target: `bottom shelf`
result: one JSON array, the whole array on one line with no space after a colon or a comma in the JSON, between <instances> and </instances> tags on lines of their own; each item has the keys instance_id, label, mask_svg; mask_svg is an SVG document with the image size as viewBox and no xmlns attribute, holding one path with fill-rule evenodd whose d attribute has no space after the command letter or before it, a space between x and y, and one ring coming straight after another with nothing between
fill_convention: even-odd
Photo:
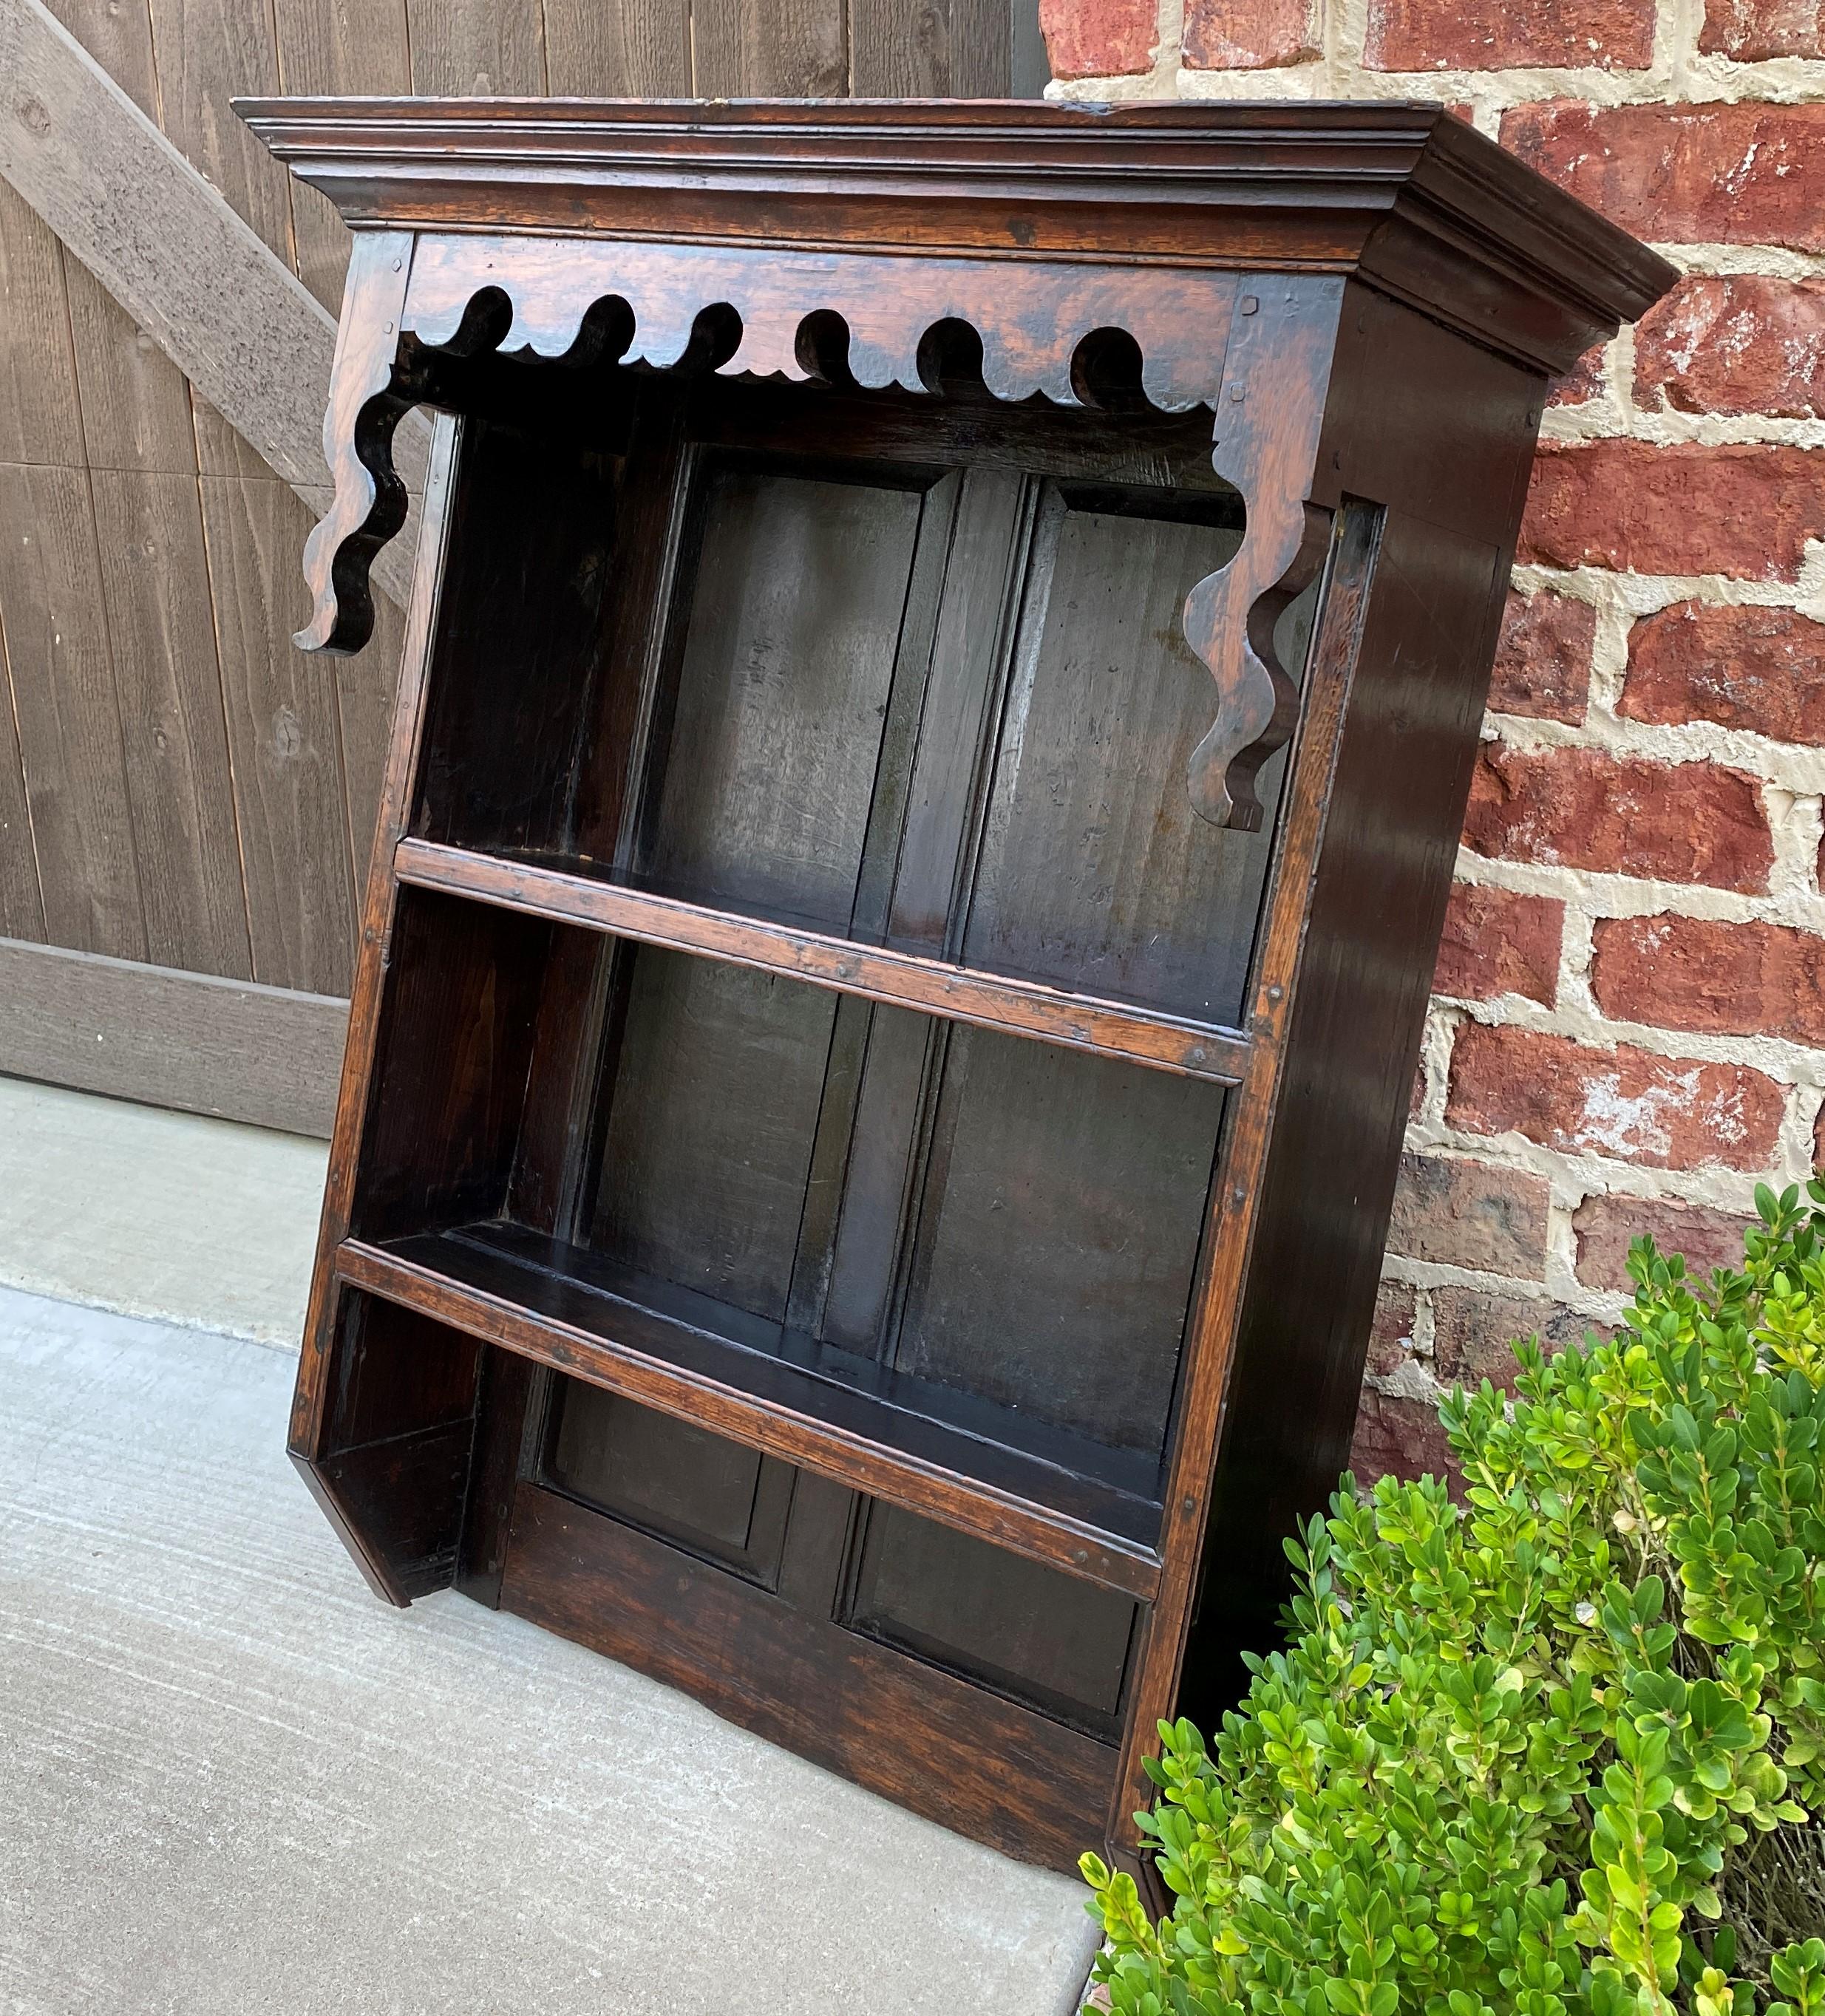
<instances>
[{"instance_id":1,"label":"bottom shelf","mask_svg":"<svg viewBox=\"0 0 1825 2016\"><path fill-rule=\"evenodd\" d=\"M488 1341L1102 1586L1149 1600L1158 1590L1160 1469L1152 1456L1108 1448L955 1389L879 1366L689 1290L616 1266L587 1251L504 1222L492 1221L374 1245L347 1240L338 1253L338 1273L351 1285L423 1312Z\"/></svg>"}]
</instances>

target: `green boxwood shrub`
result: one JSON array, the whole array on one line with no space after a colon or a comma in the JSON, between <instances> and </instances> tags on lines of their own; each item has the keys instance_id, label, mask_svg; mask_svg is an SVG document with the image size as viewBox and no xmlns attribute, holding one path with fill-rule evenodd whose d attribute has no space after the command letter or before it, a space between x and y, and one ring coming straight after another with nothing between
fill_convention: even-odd
<instances>
[{"instance_id":1,"label":"green boxwood shrub","mask_svg":"<svg viewBox=\"0 0 1825 2016\"><path fill-rule=\"evenodd\" d=\"M1157 1809L1142 1821L1176 1908L1156 1926L1130 1878L1087 1855L1081 1865L1109 1941L1097 1971L1119 2016L1617 2016L1630 2011L1825 2016L1825 1186L1759 1194L1743 1268L1699 1283L1643 1240L1629 1261L1637 1294L1621 1332L1549 1358L1524 1344L1513 1406L1489 1384L1448 1401L1443 1417L1464 1478L1462 1503L1441 1479L1381 1480L1363 1497L1347 1478L1331 1510L1288 1546L1297 1572L1285 1650L1251 1660L1247 1696L1209 1744L1188 1722L1163 1726Z\"/></svg>"}]
</instances>

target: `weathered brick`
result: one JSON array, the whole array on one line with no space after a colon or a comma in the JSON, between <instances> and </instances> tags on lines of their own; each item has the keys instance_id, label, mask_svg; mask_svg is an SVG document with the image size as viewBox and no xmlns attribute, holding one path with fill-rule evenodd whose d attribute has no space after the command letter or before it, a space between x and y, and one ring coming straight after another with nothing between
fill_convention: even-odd
<instances>
[{"instance_id":1,"label":"weathered brick","mask_svg":"<svg viewBox=\"0 0 1825 2016\"><path fill-rule=\"evenodd\" d=\"M1188 0L1185 9L1184 61L1192 69L1255 70L1286 67L1318 52L1318 37L1311 0Z\"/></svg>"},{"instance_id":2,"label":"weathered brick","mask_svg":"<svg viewBox=\"0 0 1825 2016\"><path fill-rule=\"evenodd\" d=\"M1403 1395L1389 1395L1367 1386L1362 1390L1350 1460L1351 1470L1359 1486L1365 1486L1383 1474L1410 1481L1423 1474L1448 1477L1456 1485L1459 1475L1435 1403Z\"/></svg>"},{"instance_id":3,"label":"weathered brick","mask_svg":"<svg viewBox=\"0 0 1825 2016\"><path fill-rule=\"evenodd\" d=\"M1766 1035L1809 1046L1825 1045L1825 939L1802 930L1758 921L1733 923L1665 915L1600 920L1594 929L1591 985L1600 1008L1610 1017L1659 1027L1716 1034Z\"/></svg>"},{"instance_id":4,"label":"weathered brick","mask_svg":"<svg viewBox=\"0 0 1825 2016\"><path fill-rule=\"evenodd\" d=\"M1820 375L1825 360L1825 282L1746 275L1686 278L1637 324L1635 337L1635 391L1637 401L1650 410L1657 401L1687 412L1810 418L1825 414L1825 387Z\"/></svg>"},{"instance_id":5,"label":"weathered brick","mask_svg":"<svg viewBox=\"0 0 1825 2016\"><path fill-rule=\"evenodd\" d=\"M1466 1267L1528 1280L1543 1277L1550 1186L1545 1177L1475 1161L1408 1153L1402 1156L1387 1244L1390 1251L1410 1259Z\"/></svg>"},{"instance_id":6,"label":"weathered brick","mask_svg":"<svg viewBox=\"0 0 1825 2016\"><path fill-rule=\"evenodd\" d=\"M1563 569L1588 565L1650 574L1720 574L1740 579L1797 580L1808 541L1825 536L1825 451L1748 444L1661 445L1621 438L1574 445L1543 444L1535 460L1520 538L1520 558Z\"/></svg>"},{"instance_id":7,"label":"weathered brick","mask_svg":"<svg viewBox=\"0 0 1825 2016\"><path fill-rule=\"evenodd\" d=\"M1825 54L1825 20L1818 0L1707 0L1699 46L1704 53L1721 55L1737 61L1758 61L1787 56L1816 57Z\"/></svg>"},{"instance_id":8,"label":"weathered brick","mask_svg":"<svg viewBox=\"0 0 1825 2016\"><path fill-rule=\"evenodd\" d=\"M1556 99L1520 105L1504 114L1501 139L1524 159L1638 236L1653 242L1768 243L1809 250L1825 250L1825 207L1817 201L1816 163L1825 131L1825 103L1776 104L1761 101L1597 107L1582 101Z\"/></svg>"},{"instance_id":9,"label":"weathered brick","mask_svg":"<svg viewBox=\"0 0 1825 2016\"><path fill-rule=\"evenodd\" d=\"M1549 1355L1583 1338L1589 1320L1556 1301L1452 1285L1432 1291L1435 1359L1440 1381L1474 1388L1486 1377L1501 1391L1510 1391L1518 1366L1512 1348L1514 1341L1538 1336Z\"/></svg>"},{"instance_id":10,"label":"weathered brick","mask_svg":"<svg viewBox=\"0 0 1825 2016\"><path fill-rule=\"evenodd\" d=\"M1154 0L1040 0L1040 23L1052 77L1058 79L1144 74L1151 69L1157 32L1157 9Z\"/></svg>"},{"instance_id":11,"label":"weathered brick","mask_svg":"<svg viewBox=\"0 0 1825 2016\"><path fill-rule=\"evenodd\" d=\"M1411 1285L1384 1279L1380 1285L1370 1336L1365 1370L1380 1377L1391 1374L1408 1356L1416 1316L1416 1291Z\"/></svg>"},{"instance_id":12,"label":"weathered brick","mask_svg":"<svg viewBox=\"0 0 1825 2016\"><path fill-rule=\"evenodd\" d=\"M1596 611L1590 604L1545 590L1528 596L1511 590L1506 601L1488 704L1495 711L1578 723L1583 720L1587 707Z\"/></svg>"},{"instance_id":13,"label":"weathered brick","mask_svg":"<svg viewBox=\"0 0 1825 2016\"><path fill-rule=\"evenodd\" d=\"M1371 0L1365 62L1370 70L1413 71L1449 68L1482 70L1526 66L1610 68L1644 68L1651 60L1655 9L1652 0Z\"/></svg>"},{"instance_id":14,"label":"weathered brick","mask_svg":"<svg viewBox=\"0 0 1825 2016\"><path fill-rule=\"evenodd\" d=\"M1651 1237L1662 1255L1683 1255L1690 1274L1705 1278L1719 1266L1740 1266L1743 1255L1744 1220L1723 1211L1675 1201L1600 1193L1587 1197L1573 1215L1577 1244L1576 1272L1579 1280L1594 1289L1631 1291L1626 1264L1630 1245L1638 1237Z\"/></svg>"},{"instance_id":15,"label":"weathered brick","mask_svg":"<svg viewBox=\"0 0 1825 2016\"><path fill-rule=\"evenodd\" d=\"M1705 761L1672 765L1578 746L1527 751L1496 743L1483 744L1473 782L1463 833L1466 843L1482 855L1755 892L1765 889L1773 845L1755 778Z\"/></svg>"},{"instance_id":16,"label":"weathered brick","mask_svg":"<svg viewBox=\"0 0 1825 2016\"><path fill-rule=\"evenodd\" d=\"M1433 982L1434 993L1460 999L1485 1000L1511 992L1549 1005L1556 997L1565 905L1560 900L1459 882L1452 889Z\"/></svg>"},{"instance_id":17,"label":"weathered brick","mask_svg":"<svg viewBox=\"0 0 1825 2016\"><path fill-rule=\"evenodd\" d=\"M1783 1088L1758 1071L1740 1065L1662 1057L1627 1043L1605 1051L1557 1035L1472 1024L1459 1030L1454 1047L1446 1118L1466 1132L1492 1135L1513 1132L1560 1153L1590 1153L1654 1167L1682 1168L1713 1166L1754 1170L1765 1167L1776 1145L1784 1103Z\"/></svg>"},{"instance_id":18,"label":"weathered brick","mask_svg":"<svg viewBox=\"0 0 1825 2016\"><path fill-rule=\"evenodd\" d=\"M1825 626L1788 608L1703 604L1688 600L1675 603L1634 624L1629 634L1628 664L1618 711L1625 717L1648 722L1679 724L1704 720L1789 743L1825 745Z\"/></svg>"},{"instance_id":19,"label":"weathered brick","mask_svg":"<svg viewBox=\"0 0 1825 2016\"><path fill-rule=\"evenodd\" d=\"M1553 406L1572 406L1586 402L1601 389L1604 379L1607 344L1599 344L1582 354L1570 369L1552 381L1547 403Z\"/></svg>"}]
</instances>

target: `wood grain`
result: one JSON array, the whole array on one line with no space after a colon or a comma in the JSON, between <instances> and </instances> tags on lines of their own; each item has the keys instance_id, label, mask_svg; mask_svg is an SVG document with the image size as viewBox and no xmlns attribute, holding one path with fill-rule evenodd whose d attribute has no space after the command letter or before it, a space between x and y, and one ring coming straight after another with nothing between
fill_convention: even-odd
<instances>
[{"instance_id":1,"label":"wood grain","mask_svg":"<svg viewBox=\"0 0 1825 2016\"><path fill-rule=\"evenodd\" d=\"M196 438L190 390L180 370L89 268L66 247L61 252L69 303L68 318L81 387L85 458L96 467L186 473L196 468ZM59 0L52 11L149 121L158 118L158 81L149 9L145 0L121 5L110 0Z\"/></svg>"},{"instance_id":2,"label":"wood grain","mask_svg":"<svg viewBox=\"0 0 1825 2016\"><path fill-rule=\"evenodd\" d=\"M83 459L82 418L60 252L55 236L9 187L0 183L0 463L78 464Z\"/></svg>"},{"instance_id":3,"label":"wood grain","mask_svg":"<svg viewBox=\"0 0 1825 2016\"><path fill-rule=\"evenodd\" d=\"M1019 9L970 0L929 0L911 9L895 0L852 0L849 19L850 94L857 98L1003 98L1023 95L1012 83L1011 39L1013 16Z\"/></svg>"},{"instance_id":4,"label":"wood grain","mask_svg":"<svg viewBox=\"0 0 1825 2016\"><path fill-rule=\"evenodd\" d=\"M157 963L240 979L253 977L247 912L238 844L233 780L215 636L194 620L209 605L210 586L196 480L179 476L96 471L92 477L100 545L102 581L121 708L121 739L145 916L146 955Z\"/></svg>"},{"instance_id":5,"label":"wood grain","mask_svg":"<svg viewBox=\"0 0 1825 2016\"><path fill-rule=\"evenodd\" d=\"M295 497L276 478L202 477L200 502L209 560L240 851L251 931L254 978L266 984L345 997L352 987L355 898L336 684L327 668L302 655L290 641L290 623L305 598L294 563L310 522Z\"/></svg>"},{"instance_id":6,"label":"wood grain","mask_svg":"<svg viewBox=\"0 0 1825 2016\"><path fill-rule=\"evenodd\" d=\"M330 1134L348 1014L346 1001L13 940L0 940L0 1072L124 1099L321 1138Z\"/></svg>"},{"instance_id":7,"label":"wood grain","mask_svg":"<svg viewBox=\"0 0 1825 2016\"><path fill-rule=\"evenodd\" d=\"M998 1029L1012 1030L1073 1048L1221 1083L1235 1083L1245 1065L1249 1040L1241 1031L1125 1008L1123 1004L853 941L759 918L748 918L553 869L477 855L427 842L406 841L395 857L401 880L461 894L708 957L728 960L842 992Z\"/></svg>"},{"instance_id":8,"label":"wood grain","mask_svg":"<svg viewBox=\"0 0 1825 2016\"><path fill-rule=\"evenodd\" d=\"M723 1345L706 1329L589 1289L580 1277L513 1263L483 1230L463 1237L400 1242L396 1250L356 1240L344 1243L335 1263L339 1280L420 1312L463 1332L850 1486L871 1492L1097 1586L1146 1597L1158 1586L1159 1559L1136 1532L1159 1516L1156 1505L1113 1485L1071 1475L1064 1465L921 1414L908 1404L820 1379L767 1352ZM1042 1491L1069 1504L1066 1510L1036 1495Z\"/></svg>"},{"instance_id":9,"label":"wood grain","mask_svg":"<svg viewBox=\"0 0 1825 2016\"><path fill-rule=\"evenodd\" d=\"M31 808L46 934L56 944L128 959L149 956L124 743L88 481L75 470L0 465L0 608L28 803Z\"/></svg>"},{"instance_id":10,"label":"wood grain","mask_svg":"<svg viewBox=\"0 0 1825 2016\"><path fill-rule=\"evenodd\" d=\"M280 87L287 93L315 95L404 93L412 89L406 0L367 0L352 6L344 0L284 0L273 9ZM350 245L348 230L326 197L295 178L289 178L293 244L298 277L333 316L340 310Z\"/></svg>"},{"instance_id":11,"label":"wood grain","mask_svg":"<svg viewBox=\"0 0 1825 2016\"><path fill-rule=\"evenodd\" d=\"M622 0L612 8L596 5L594 0L543 0L547 90L552 96L682 97L693 90L691 7L678 0Z\"/></svg>"},{"instance_id":12,"label":"wood grain","mask_svg":"<svg viewBox=\"0 0 1825 2016\"><path fill-rule=\"evenodd\" d=\"M0 936L29 941L44 938L45 923L34 842L15 722L13 698L5 647L4 611L0 610Z\"/></svg>"},{"instance_id":13,"label":"wood grain","mask_svg":"<svg viewBox=\"0 0 1825 2016\"><path fill-rule=\"evenodd\" d=\"M845 15L842 0L693 0L691 16L694 93L707 98L841 98L849 88Z\"/></svg>"},{"instance_id":14,"label":"wood grain","mask_svg":"<svg viewBox=\"0 0 1825 2016\"><path fill-rule=\"evenodd\" d=\"M148 0L155 49L159 51L157 117L162 131L288 272L294 267L288 178L229 109L234 96L280 88L272 9L249 9L234 0ZM261 455L213 405L204 391L195 400L197 465L204 474L259 476L267 473Z\"/></svg>"},{"instance_id":15,"label":"wood grain","mask_svg":"<svg viewBox=\"0 0 1825 2016\"><path fill-rule=\"evenodd\" d=\"M485 4L451 4L451 0L406 0L413 89L416 93L460 96L514 95L537 97L545 94L544 31L539 0L488 0Z\"/></svg>"}]
</instances>

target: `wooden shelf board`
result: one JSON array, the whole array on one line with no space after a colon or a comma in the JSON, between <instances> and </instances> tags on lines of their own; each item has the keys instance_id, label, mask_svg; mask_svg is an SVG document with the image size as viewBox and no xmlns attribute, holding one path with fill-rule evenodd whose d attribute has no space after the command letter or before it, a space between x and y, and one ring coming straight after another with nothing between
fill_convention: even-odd
<instances>
[{"instance_id":1,"label":"wooden shelf board","mask_svg":"<svg viewBox=\"0 0 1825 2016\"><path fill-rule=\"evenodd\" d=\"M395 871L400 881L692 954L729 961L837 991L1185 1076L1232 1085L1241 1082L1251 1042L1244 1032L820 933L777 921L738 915L581 874L407 838L396 848Z\"/></svg>"},{"instance_id":2,"label":"wooden shelf board","mask_svg":"<svg viewBox=\"0 0 1825 2016\"><path fill-rule=\"evenodd\" d=\"M629 1273L582 1250L500 1222L373 1244L349 1239L337 1250L337 1271L347 1284L421 1312L480 1338L1102 1586L1150 1600L1159 1586L1157 1470L1149 1458L1108 1449L977 1399L853 1358L692 1292Z\"/></svg>"}]
</instances>

